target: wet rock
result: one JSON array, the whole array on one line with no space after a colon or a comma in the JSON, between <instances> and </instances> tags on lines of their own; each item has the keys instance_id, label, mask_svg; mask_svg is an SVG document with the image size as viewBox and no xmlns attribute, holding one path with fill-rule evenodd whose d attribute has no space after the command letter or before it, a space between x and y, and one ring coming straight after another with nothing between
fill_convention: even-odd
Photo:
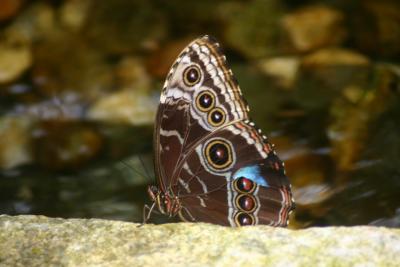
<instances>
[{"instance_id":1,"label":"wet rock","mask_svg":"<svg viewBox=\"0 0 400 267\"><path fill-rule=\"evenodd\" d=\"M66 1L60 9L60 17L63 25L74 31L78 31L79 30L83 27L88 15L90 5L92 4L92 0L69 0L71 1Z\"/></svg>"},{"instance_id":2,"label":"wet rock","mask_svg":"<svg viewBox=\"0 0 400 267\"><path fill-rule=\"evenodd\" d=\"M0 21L8 20L16 15L22 6L24 1L22 0L4 0L0 1Z\"/></svg>"},{"instance_id":3,"label":"wet rock","mask_svg":"<svg viewBox=\"0 0 400 267\"><path fill-rule=\"evenodd\" d=\"M300 62L299 58L295 57L276 57L274 58L270 58L263 60L259 62L259 66L262 71L269 76L273 77L281 87L291 89L295 83L297 78L298 71L300 66Z\"/></svg>"},{"instance_id":4,"label":"wet rock","mask_svg":"<svg viewBox=\"0 0 400 267\"><path fill-rule=\"evenodd\" d=\"M328 129L328 134L331 141L332 150L332 154L335 159L338 169L342 170L351 170L355 168L356 162L361 160L365 151L371 149L371 145L369 141L373 136L371 132L371 125L377 123L378 118L384 122L386 118L380 116L392 108L398 106L398 92L392 88L399 86L400 82L400 68L397 66L383 64L376 66L371 74L375 83L369 83L364 86L349 86L344 88L341 97L337 98L331 108L331 113L332 121ZM377 153L385 154L387 150L379 152L382 149L378 149L372 157L378 159ZM396 142L391 145L395 146Z\"/></svg>"},{"instance_id":5,"label":"wet rock","mask_svg":"<svg viewBox=\"0 0 400 267\"><path fill-rule=\"evenodd\" d=\"M343 65L352 66L368 66L370 62L367 57L357 52L340 48L328 48L326 49L322 49L306 56L302 61L302 65L306 67L316 67L314 68L329 66L345 66Z\"/></svg>"},{"instance_id":6,"label":"wet rock","mask_svg":"<svg viewBox=\"0 0 400 267\"><path fill-rule=\"evenodd\" d=\"M55 10L48 4L41 2L34 2L21 12L21 14L15 18L12 22L10 26L5 29L5 34L12 36L17 39L22 40L27 43L31 43L41 41L54 35L59 33L59 30L56 17Z\"/></svg>"},{"instance_id":7,"label":"wet rock","mask_svg":"<svg viewBox=\"0 0 400 267\"><path fill-rule=\"evenodd\" d=\"M395 215L391 218L382 218L374 221L369 224L371 225L378 226L382 226L394 228L399 228L400 226L400 208L398 208L395 213Z\"/></svg>"},{"instance_id":8,"label":"wet rock","mask_svg":"<svg viewBox=\"0 0 400 267\"><path fill-rule=\"evenodd\" d=\"M354 33L353 38L358 48L367 53L387 58L392 61L394 57L400 60L400 3L397 1L369 1L363 1L363 4L357 9L360 10L350 17Z\"/></svg>"},{"instance_id":9,"label":"wet rock","mask_svg":"<svg viewBox=\"0 0 400 267\"><path fill-rule=\"evenodd\" d=\"M83 119L85 114L86 104L80 99L79 95L73 92L64 92L64 93L45 99L36 102L17 105L14 108L11 112L16 115L21 116L26 116L34 120L75 120L79 120ZM20 90L23 92L24 88L20 89L15 89L15 91Z\"/></svg>"},{"instance_id":10,"label":"wet rock","mask_svg":"<svg viewBox=\"0 0 400 267\"><path fill-rule=\"evenodd\" d=\"M359 227L331 227L294 230L264 226L233 228L198 223L194 224L182 223L159 225L147 225L140 227L132 223L94 219L71 219L49 218L42 216L12 216L0 215L0 259L5 266L47 266L51 265L86 266L104 265L111 266L275 266L312 266L319 263L325 266L361 266L365 265L382 266L394 266L400 262L400 230L369 226Z\"/></svg>"},{"instance_id":11,"label":"wet rock","mask_svg":"<svg viewBox=\"0 0 400 267\"><path fill-rule=\"evenodd\" d=\"M44 121L34 129L33 133L35 137L34 144L35 161L49 169L61 170L66 169L73 169L81 167L97 156L102 148L103 143L103 139L94 127L80 123L64 121Z\"/></svg>"},{"instance_id":12,"label":"wet rock","mask_svg":"<svg viewBox=\"0 0 400 267\"><path fill-rule=\"evenodd\" d=\"M135 51L145 48L152 47L162 39L166 35L167 25L164 15L159 8L158 3L144 0L134 1L117 0L115 1L93 1L85 24L85 34L89 39L91 43L95 43L97 47L103 50L107 53L117 54Z\"/></svg>"},{"instance_id":13,"label":"wet rock","mask_svg":"<svg viewBox=\"0 0 400 267\"><path fill-rule=\"evenodd\" d=\"M154 51L152 55L149 58L146 65L148 70L150 74L156 77L161 79L165 79L169 70L171 67L174 61L177 57L183 48L187 46L195 38L186 38L170 42L162 46L158 49Z\"/></svg>"},{"instance_id":14,"label":"wet rock","mask_svg":"<svg viewBox=\"0 0 400 267\"><path fill-rule=\"evenodd\" d=\"M279 21L283 14L284 8L282 5L281 1L274 0L270 1L256 0L250 5L243 3L229 3L220 7L222 15L226 21L226 28L224 31L224 35L227 45L223 47L227 47L229 46L240 52L244 55L251 58L257 58L274 55L280 50L280 38Z\"/></svg>"},{"instance_id":15,"label":"wet rock","mask_svg":"<svg viewBox=\"0 0 400 267\"><path fill-rule=\"evenodd\" d=\"M23 43L16 42L12 41L0 41L0 83L6 83L14 81L18 78L31 66L32 62L32 56L30 46Z\"/></svg>"},{"instance_id":16,"label":"wet rock","mask_svg":"<svg viewBox=\"0 0 400 267\"><path fill-rule=\"evenodd\" d=\"M142 91L128 89L105 96L99 99L88 111L88 118L93 120L114 123L122 123L134 125L138 125L153 124L155 117L155 113L158 102L158 99L152 98Z\"/></svg>"},{"instance_id":17,"label":"wet rock","mask_svg":"<svg viewBox=\"0 0 400 267\"><path fill-rule=\"evenodd\" d=\"M0 168L7 169L15 167L19 165L29 163L32 161L31 146L31 140L30 131L32 124L27 118L19 117L2 117L0 120Z\"/></svg>"},{"instance_id":18,"label":"wet rock","mask_svg":"<svg viewBox=\"0 0 400 267\"><path fill-rule=\"evenodd\" d=\"M339 11L329 7L323 6L309 6L296 11L290 14L285 15L282 20L282 24L290 42L295 50L301 52L307 52L318 48L340 44L344 41L347 34L344 25L344 15Z\"/></svg>"},{"instance_id":19,"label":"wet rock","mask_svg":"<svg viewBox=\"0 0 400 267\"><path fill-rule=\"evenodd\" d=\"M325 48L308 55L303 58L300 66L298 82L295 86L297 89L296 96L300 99L298 100L304 108L313 110L318 109L325 109L330 106L331 102L340 91L347 87L352 86L363 87L369 83L369 76L371 73L371 65L369 59L363 55L353 51L339 48Z\"/></svg>"},{"instance_id":20,"label":"wet rock","mask_svg":"<svg viewBox=\"0 0 400 267\"><path fill-rule=\"evenodd\" d=\"M144 66L143 61L138 58L130 56L126 56L121 59L119 63L115 67L114 71L115 83L117 88L129 88L135 90L146 90L150 89L151 82L151 78Z\"/></svg>"},{"instance_id":21,"label":"wet rock","mask_svg":"<svg viewBox=\"0 0 400 267\"><path fill-rule=\"evenodd\" d=\"M107 91L113 86L113 77L112 66L105 61L104 56L101 52L93 48L82 40L76 38L72 35L67 35L63 36L55 36L35 47L34 51L35 61L32 71L32 79L34 84L43 95L52 96L59 94L64 91L73 91L78 92L83 99L90 100Z\"/></svg>"}]
</instances>

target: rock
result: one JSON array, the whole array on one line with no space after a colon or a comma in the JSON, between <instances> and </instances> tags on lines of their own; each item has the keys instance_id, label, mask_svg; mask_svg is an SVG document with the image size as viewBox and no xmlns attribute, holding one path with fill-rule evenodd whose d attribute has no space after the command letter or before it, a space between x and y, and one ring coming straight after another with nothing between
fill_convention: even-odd
<instances>
[{"instance_id":1,"label":"rock","mask_svg":"<svg viewBox=\"0 0 400 267\"><path fill-rule=\"evenodd\" d=\"M354 51L349 50L340 48L327 48L319 50L314 53L308 55L303 59L302 64L303 66L312 67L339 66L368 66L370 63L369 59L365 56Z\"/></svg>"},{"instance_id":2,"label":"rock","mask_svg":"<svg viewBox=\"0 0 400 267\"><path fill-rule=\"evenodd\" d=\"M300 64L300 60L295 57L277 57L273 58L270 58L260 61L259 66L262 71L266 74L276 79L278 84L283 88L292 89L295 83Z\"/></svg>"},{"instance_id":3,"label":"rock","mask_svg":"<svg viewBox=\"0 0 400 267\"><path fill-rule=\"evenodd\" d=\"M138 51L142 49L152 47L165 37L167 32L167 22L164 14L157 3L143 0L135 1L116 0L114 1L93 1L89 8L90 12L85 23L84 33L90 42L107 53L115 54L128 53L134 51Z\"/></svg>"},{"instance_id":4,"label":"rock","mask_svg":"<svg viewBox=\"0 0 400 267\"><path fill-rule=\"evenodd\" d=\"M284 7L280 1L273 0L269 1L259 0L254 0L251 5L244 3L228 3L220 7L221 12L226 21L226 28L223 32L226 40L226 45L223 47L232 47L247 57L252 58L258 58L268 56L276 55L277 51L280 51L280 36L279 23L284 11Z\"/></svg>"},{"instance_id":5,"label":"rock","mask_svg":"<svg viewBox=\"0 0 400 267\"><path fill-rule=\"evenodd\" d=\"M22 0L1 0L0 3L0 21L3 21L11 18L16 15L22 6L24 1Z\"/></svg>"},{"instance_id":6,"label":"rock","mask_svg":"<svg viewBox=\"0 0 400 267\"><path fill-rule=\"evenodd\" d=\"M35 62L31 73L33 82L37 88L43 94L49 96L53 96L57 93L68 91L79 92L80 97L87 101L91 101L99 95L109 90L113 85L112 66L104 60L105 55L98 50L86 44L84 40L76 38L72 35L65 34L54 36L36 46L34 50Z\"/></svg>"},{"instance_id":7,"label":"rock","mask_svg":"<svg viewBox=\"0 0 400 267\"><path fill-rule=\"evenodd\" d=\"M32 62L32 56L29 44L28 45L16 43L10 43L0 42L0 83L6 83L14 81L18 78L31 66Z\"/></svg>"},{"instance_id":8,"label":"rock","mask_svg":"<svg viewBox=\"0 0 400 267\"><path fill-rule=\"evenodd\" d=\"M384 114L397 112L389 110L398 110L398 89L400 82L400 66L385 64L381 64L375 66L364 86L348 86L343 88L342 93L342 97L337 99L331 107L331 123L328 128L328 135L330 139L332 148L332 154L336 162L336 168L342 171L354 170L356 162L365 161L369 158L381 159L382 160L389 151L397 151L398 142L395 136L398 136L397 131L396 122L392 121L391 116ZM380 123L385 124L390 127L382 135L381 140L382 144L372 146L370 141L375 139L378 133L373 133L373 126ZM369 157L363 158L366 151L375 151ZM395 139L389 142L390 137ZM389 160L396 166L393 161L394 159ZM383 129L380 127L379 132ZM390 146L384 145L389 143Z\"/></svg>"},{"instance_id":9,"label":"rock","mask_svg":"<svg viewBox=\"0 0 400 267\"><path fill-rule=\"evenodd\" d=\"M306 56L302 59L299 72L296 87L296 93L299 98L300 103L307 109L324 108L328 107L337 94L349 86L355 87L363 87L368 85L372 67L368 58L363 55L351 50L338 48L326 48L317 51Z\"/></svg>"},{"instance_id":10,"label":"rock","mask_svg":"<svg viewBox=\"0 0 400 267\"><path fill-rule=\"evenodd\" d=\"M103 145L103 139L99 132L92 126L81 122L65 121L61 120L51 120L41 122L35 130L34 128L35 137L34 148L35 158L40 164L48 169L58 170L73 169L80 168L98 155Z\"/></svg>"},{"instance_id":11,"label":"rock","mask_svg":"<svg viewBox=\"0 0 400 267\"><path fill-rule=\"evenodd\" d=\"M286 32L289 39L295 50L300 52L304 52L327 46L336 45L341 44L347 35L343 24L344 22L344 15L339 11L329 7L323 6L309 6L296 11L283 17L282 22L283 27Z\"/></svg>"},{"instance_id":12,"label":"rock","mask_svg":"<svg viewBox=\"0 0 400 267\"><path fill-rule=\"evenodd\" d=\"M121 88L136 90L146 90L150 89L151 82L151 78L144 66L144 63L138 58L130 56L127 56L122 58L115 68L115 75L114 75L116 82L116 87Z\"/></svg>"},{"instance_id":13,"label":"rock","mask_svg":"<svg viewBox=\"0 0 400 267\"><path fill-rule=\"evenodd\" d=\"M71 219L49 218L42 216L12 216L0 215L0 262L7 266L209 266L313 266L317 264L325 266L395 266L400 264L400 230L369 226L312 228L301 230L290 230L265 226L234 228L198 223L194 224L182 223L159 225L145 225L141 227L133 223L95 219Z\"/></svg>"},{"instance_id":14,"label":"rock","mask_svg":"<svg viewBox=\"0 0 400 267\"><path fill-rule=\"evenodd\" d=\"M32 125L28 118L20 117L2 117L0 120L0 168L7 169L12 168L21 164L29 163L32 159L31 150L31 144L30 129Z\"/></svg>"},{"instance_id":15,"label":"rock","mask_svg":"<svg viewBox=\"0 0 400 267\"><path fill-rule=\"evenodd\" d=\"M167 75L169 70L182 49L184 49L195 37L193 38L186 38L178 40L173 41L166 44L155 50L148 60L146 65L149 73L154 76L161 79L165 79Z\"/></svg>"},{"instance_id":16,"label":"rock","mask_svg":"<svg viewBox=\"0 0 400 267\"><path fill-rule=\"evenodd\" d=\"M66 1L62 6L60 9L60 16L62 23L70 29L76 31L80 30L84 24L85 21L88 15L89 8L92 2L91 0L72 0L70 1Z\"/></svg>"},{"instance_id":17,"label":"rock","mask_svg":"<svg viewBox=\"0 0 400 267\"><path fill-rule=\"evenodd\" d=\"M384 57L391 61L400 59L400 5L399 1L374 1L368 0L363 2L355 13L350 17L353 35L352 37L357 47L364 52L377 56Z\"/></svg>"},{"instance_id":18,"label":"rock","mask_svg":"<svg viewBox=\"0 0 400 267\"><path fill-rule=\"evenodd\" d=\"M94 120L112 123L124 123L134 125L140 125L151 124L154 122L158 99L152 98L139 90L135 90L127 89L102 97L89 109L88 118Z\"/></svg>"},{"instance_id":19,"label":"rock","mask_svg":"<svg viewBox=\"0 0 400 267\"><path fill-rule=\"evenodd\" d=\"M5 33L14 37L20 40L23 40L28 43L34 43L32 42L42 41L58 32L57 21L55 10L53 9L51 5L43 2L34 2L27 6L12 22L9 27L5 28Z\"/></svg>"}]
</instances>

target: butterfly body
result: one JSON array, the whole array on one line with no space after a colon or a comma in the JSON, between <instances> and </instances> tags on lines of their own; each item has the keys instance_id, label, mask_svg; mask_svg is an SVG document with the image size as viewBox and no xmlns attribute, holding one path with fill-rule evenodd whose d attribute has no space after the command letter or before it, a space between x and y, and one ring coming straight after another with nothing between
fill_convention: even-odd
<instances>
[{"instance_id":1,"label":"butterfly body","mask_svg":"<svg viewBox=\"0 0 400 267\"><path fill-rule=\"evenodd\" d=\"M151 186L147 191L161 213L171 216L178 216L185 221L199 221L234 226L265 224L284 227L287 223L288 213L294 208L289 181L285 174L283 165L266 139L262 134L248 118L248 106L231 71L227 66L225 57L220 50L218 43L207 35L195 40L184 49L171 68L163 88L158 109L154 134L155 168L159 187Z\"/></svg>"}]
</instances>

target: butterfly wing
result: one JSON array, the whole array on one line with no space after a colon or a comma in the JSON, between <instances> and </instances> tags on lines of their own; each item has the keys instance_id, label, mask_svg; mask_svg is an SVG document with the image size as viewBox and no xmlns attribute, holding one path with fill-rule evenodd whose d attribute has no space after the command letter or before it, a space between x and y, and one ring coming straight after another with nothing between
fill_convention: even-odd
<instances>
[{"instance_id":1,"label":"butterfly wing","mask_svg":"<svg viewBox=\"0 0 400 267\"><path fill-rule=\"evenodd\" d=\"M189 221L200 221L233 226L261 224L266 224L276 226L286 226L290 210L294 208L289 181L285 174L283 164L269 144L251 122L245 121L231 123L220 129L211 133L193 148L185 158L180 168L178 178L172 186L172 190L176 193L182 203L181 219Z\"/></svg>"},{"instance_id":2,"label":"butterfly wing","mask_svg":"<svg viewBox=\"0 0 400 267\"><path fill-rule=\"evenodd\" d=\"M282 162L278 159L268 142L264 140L252 123L248 121L248 107L218 44L207 35L194 41L182 51L170 70L161 94L154 135L155 167L161 190L177 196L182 206L180 213L182 220L209 222L234 226L252 224L286 225L289 212L293 207L289 181L285 175Z\"/></svg>"},{"instance_id":3,"label":"butterfly wing","mask_svg":"<svg viewBox=\"0 0 400 267\"><path fill-rule=\"evenodd\" d=\"M207 35L195 40L183 50L171 68L163 88L157 113L153 144L155 159L155 168L161 189L165 192L173 181L177 179L177 167L190 149L204 136L234 121L247 119L248 106L241 96L241 92L231 71L227 66L225 57L220 50L219 44Z\"/></svg>"}]
</instances>

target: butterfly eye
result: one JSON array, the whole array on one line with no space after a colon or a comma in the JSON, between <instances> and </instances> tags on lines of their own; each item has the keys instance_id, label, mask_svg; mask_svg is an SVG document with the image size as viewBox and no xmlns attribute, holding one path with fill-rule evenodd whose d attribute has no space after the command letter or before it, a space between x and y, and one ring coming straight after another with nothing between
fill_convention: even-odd
<instances>
[{"instance_id":1,"label":"butterfly eye","mask_svg":"<svg viewBox=\"0 0 400 267\"><path fill-rule=\"evenodd\" d=\"M255 221L254 217L251 215L247 213L242 212L238 212L235 216L235 221L238 226L242 226L253 225Z\"/></svg>"},{"instance_id":2,"label":"butterfly eye","mask_svg":"<svg viewBox=\"0 0 400 267\"><path fill-rule=\"evenodd\" d=\"M203 92L197 96L196 101L197 108L204 112L208 111L213 108L215 100L214 101L214 97L209 91L205 91Z\"/></svg>"},{"instance_id":3,"label":"butterfly eye","mask_svg":"<svg viewBox=\"0 0 400 267\"><path fill-rule=\"evenodd\" d=\"M190 87L193 86L199 82L201 78L201 73L199 67L195 66L197 65L193 65L186 68L183 73L183 80L185 84L185 85Z\"/></svg>"},{"instance_id":4,"label":"butterfly eye","mask_svg":"<svg viewBox=\"0 0 400 267\"><path fill-rule=\"evenodd\" d=\"M234 186L237 191L244 193L251 193L255 188L256 184L251 180L244 177L240 177L234 181Z\"/></svg>"},{"instance_id":5,"label":"butterfly eye","mask_svg":"<svg viewBox=\"0 0 400 267\"><path fill-rule=\"evenodd\" d=\"M248 194L240 194L236 199L236 206L240 208L242 210L246 212L250 212L254 211L256 207L256 203L255 198Z\"/></svg>"},{"instance_id":6,"label":"butterfly eye","mask_svg":"<svg viewBox=\"0 0 400 267\"><path fill-rule=\"evenodd\" d=\"M216 140L211 142L206 146L205 153L206 157L209 164L216 169L219 170L227 168L231 166L233 162L233 158L231 145L226 142L222 140Z\"/></svg>"},{"instance_id":7,"label":"butterfly eye","mask_svg":"<svg viewBox=\"0 0 400 267\"><path fill-rule=\"evenodd\" d=\"M208 121L212 126L216 127L222 125L225 121L225 112L220 108L215 108L209 113L208 117Z\"/></svg>"}]
</instances>

